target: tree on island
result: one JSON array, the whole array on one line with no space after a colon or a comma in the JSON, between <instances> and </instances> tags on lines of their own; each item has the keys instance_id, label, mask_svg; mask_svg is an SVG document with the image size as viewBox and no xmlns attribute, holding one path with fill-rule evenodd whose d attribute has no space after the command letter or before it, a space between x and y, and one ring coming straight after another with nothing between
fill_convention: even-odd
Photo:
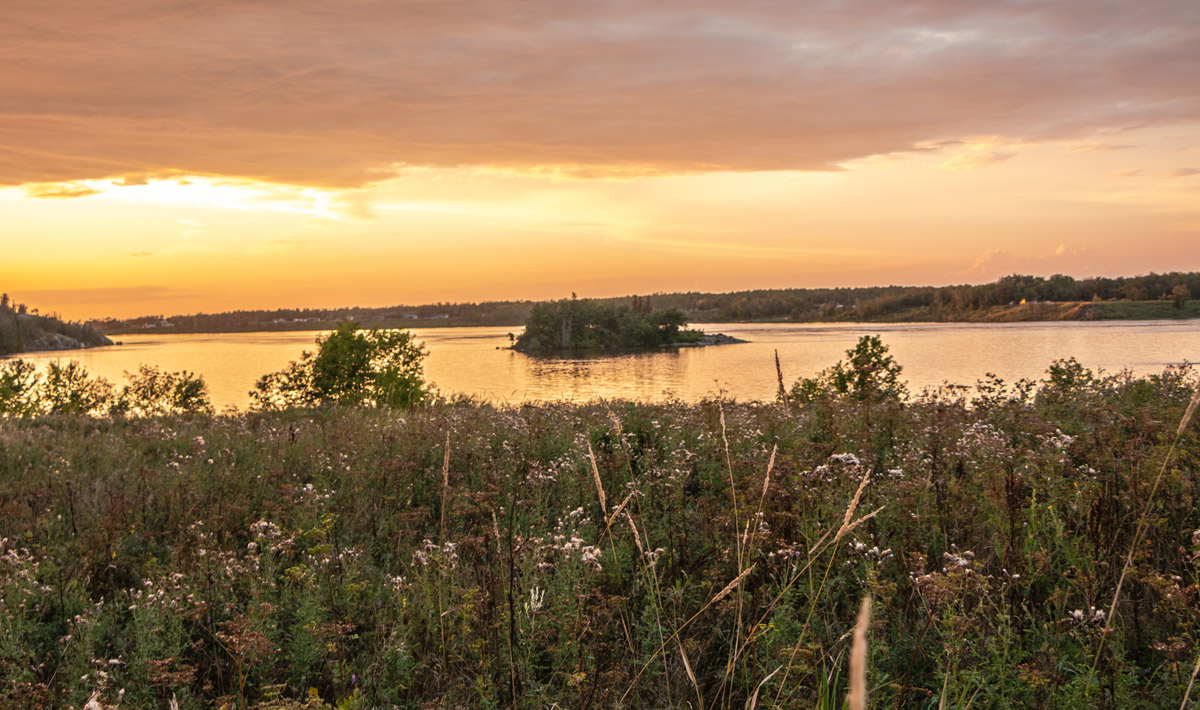
<instances>
[{"instance_id":1,"label":"tree on island","mask_svg":"<svg viewBox=\"0 0 1200 710\"><path fill-rule=\"evenodd\" d=\"M696 342L702 335L701 331L685 329L687 319L684 313L678 309L650 311L648 299L637 299L632 307L628 305L604 305L588 299L574 298L536 304L533 308L524 332L515 342L514 350L543 353L580 350L623 349L627 350L648 349L684 342Z\"/></svg>"}]
</instances>

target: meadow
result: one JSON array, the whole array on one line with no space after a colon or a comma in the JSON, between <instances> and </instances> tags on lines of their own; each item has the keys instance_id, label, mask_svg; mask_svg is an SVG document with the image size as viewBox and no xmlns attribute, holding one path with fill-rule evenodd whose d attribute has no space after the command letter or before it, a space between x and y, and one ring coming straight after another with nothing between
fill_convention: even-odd
<instances>
[{"instance_id":1,"label":"meadow","mask_svg":"<svg viewBox=\"0 0 1200 710\"><path fill-rule=\"evenodd\" d=\"M96 708L372 708L843 707L851 632L862 599L872 598L867 673L870 708L1179 708L1189 690L1200 646L1199 426L1187 422L1198 381L1196 370L1178 366L1155 376L1095 375L1068 361L1054 364L1044 381L1008 383L985 377L975 388L948 387L900 397L798 387L777 402L603 402L500 407L470 400L436 400L411 409L337 407L213 414L102 417L62 414L0 420L0 706Z\"/></svg>"}]
</instances>

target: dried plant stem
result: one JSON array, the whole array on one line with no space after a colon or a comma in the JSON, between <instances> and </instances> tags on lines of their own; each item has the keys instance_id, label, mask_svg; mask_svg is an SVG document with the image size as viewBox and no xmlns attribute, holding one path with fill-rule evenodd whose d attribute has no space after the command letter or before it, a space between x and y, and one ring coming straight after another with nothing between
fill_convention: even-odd
<instances>
[{"instance_id":1,"label":"dried plant stem","mask_svg":"<svg viewBox=\"0 0 1200 710\"><path fill-rule=\"evenodd\" d=\"M820 598L836 557L837 540L830 543L834 548L834 552L830 557L816 592L811 599L806 617L789 657L788 662L785 667L784 674L774 699L774 705L778 706L780 698L784 688L805 633L809 627L815 611L816 603ZM804 571L803 568L785 588L786 592ZM782 592L772 603L769 608L773 608L782 594Z\"/></svg>"},{"instance_id":2,"label":"dried plant stem","mask_svg":"<svg viewBox=\"0 0 1200 710\"><path fill-rule=\"evenodd\" d=\"M1135 528L1135 533L1121 570L1111 603L1099 639L1090 672L1095 673L1106 639L1111 631L1123 584L1132 565L1132 560L1150 526L1149 513L1168 466L1174 455L1181 435L1195 409L1194 405L1200 398L1200 387L1197 388L1197 396L1193 397L1188 409L1162 462Z\"/></svg>"},{"instance_id":3,"label":"dried plant stem","mask_svg":"<svg viewBox=\"0 0 1200 710\"><path fill-rule=\"evenodd\" d=\"M871 598L869 594L862 601L853 633L853 639L849 664L849 691L847 697L848 710L865 710L866 706L867 686L866 676L867 662L867 632L870 622Z\"/></svg>"},{"instance_id":4,"label":"dried plant stem","mask_svg":"<svg viewBox=\"0 0 1200 710\"><path fill-rule=\"evenodd\" d=\"M778 351L776 348L774 355L775 355L775 362L778 384L778 390L777 397L781 404L786 406L789 402L788 401L787 391L785 387Z\"/></svg>"},{"instance_id":5,"label":"dried plant stem","mask_svg":"<svg viewBox=\"0 0 1200 710\"><path fill-rule=\"evenodd\" d=\"M1163 460L1136 526L1134 536L1120 574L1098 643L1091 668L1091 674L1095 674L1104 643L1111 630L1124 581L1132 564L1132 559L1149 527L1148 515L1168 465L1173 457L1179 441L1192 418L1200 402L1200 382L1197 386L1180 421L1169 449Z\"/></svg>"},{"instance_id":6,"label":"dried plant stem","mask_svg":"<svg viewBox=\"0 0 1200 710\"><path fill-rule=\"evenodd\" d=\"M739 534L741 527L738 505L737 487L732 467L732 462L723 405L718 401L722 439L730 485L730 494L733 511L734 530L737 566L740 573L744 570L745 557L742 540ZM740 644L743 618L743 598L739 589L738 598L738 605L734 629L734 640L727 663L726 676L732 671L732 667L737 657L736 651Z\"/></svg>"},{"instance_id":7,"label":"dried plant stem","mask_svg":"<svg viewBox=\"0 0 1200 710\"><path fill-rule=\"evenodd\" d=\"M588 446L588 454L591 465L593 476L602 513L607 517L607 511L606 496L603 487L594 452L589 441Z\"/></svg>"},{"instance_id":8,"label":"dried plant stem","mask_svg":"<svg viewBox=\"0 0 1200 710\"><path fill-rule=\"evenodd\" d=\"M677 638L680 633L707 610L740 586L743 581L752 573L757 565L751 565L729 583L700 609L688 619L660 645L638 672L618 702L618 705L622 705L625 699L636 685L640 678L661 652L665 649L666 645Z\"/></svg>"},{"instance_id":9,"label":"dried plant stem","mask_svg":"<svg viewBox=\"0 0 1200 710\"><path fill-rule=\"evenodd\" d=\"M696 694L698 707L701 710L705 708L702 694L694 672L692 668L689 660L681 642L677 642L683 664L687 675L692 684Z\"/></svg>"},{"instance_id":10,"label":"dried plant stem","mask_svg":"<svg viewBox=\"0 0 1200 710\"><path fill-rule=\"evenodd\" d=\"M450 451L450 432L446 431L443 466L442 471L443 483L441 498L439 532L439 543L444 547L445 543L446 505L448 490ZM448 670L448 656L444 616L445 601L443 595L442 586L439 582L438 595L439 628L444 669Z\"/></svg>"},{"instance_id":11,"label":"dried plant stem","mask_svg":"<svg viewBox=\"0 0 1200 710\"><path fill-rule=\"evenodd\" d=\"M1186 710L1186 706L1195 681L1197 676L1200 671L1200 654L1198 654L1196 664L1190 677L1189 682L1184 695L1180 706L1180 710Z\"/></svg>"}]
</instances>

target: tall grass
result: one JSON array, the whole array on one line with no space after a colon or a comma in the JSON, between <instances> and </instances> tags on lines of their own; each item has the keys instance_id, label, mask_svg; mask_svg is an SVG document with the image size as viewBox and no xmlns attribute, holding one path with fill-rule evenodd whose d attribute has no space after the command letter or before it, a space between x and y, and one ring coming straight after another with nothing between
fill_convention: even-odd
<instances>
[{"instance_id":1,"label":"tall grass","mask_svg":"<svg viewBox=\"0 0 1200 710\"><path fill-rule=\"evenodd\" d=\"M839 707L849 695L853 707L1179 707L1187 705L1200 638L1199 438L1194 422L1196 373L1175 367L1150 378L1063 376L1041 383L982 382L972 391L948 388L899 401L818 400L802 405L729 402L496 406L443 403L411 411L339 410L108 420L70 415L0 422L0 707L56 707L186 708L413 707Z\"/></svg>"}]
</instances>

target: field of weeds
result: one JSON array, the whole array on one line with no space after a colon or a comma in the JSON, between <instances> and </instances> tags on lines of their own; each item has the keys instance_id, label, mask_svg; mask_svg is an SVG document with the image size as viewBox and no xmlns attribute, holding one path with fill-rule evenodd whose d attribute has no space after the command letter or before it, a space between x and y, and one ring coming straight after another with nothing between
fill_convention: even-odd
<instances>
[{"instance_id":1,"label":"field of weeds","mask_svg":"<svg viewBox=\"0 0 1200 710\"><path fill-rule=\"evenodd\" d=\"M1195 371L1174 368L1155 378L1091 377L1076 368L1049 381L1008 385L992 380L892 401L818 396L810 402L545 405L512 408L442 403L402 412L366 408L116 419L56 415L0 421L0 707L184 708L555 707L840 708L846 696L850 634L862 599L873 599L867 661L868 705L877 708L1180 708L1200 652L1200 479L1200 426L1179 427L1197 384Z\"/></svg>"}]
</instances>

